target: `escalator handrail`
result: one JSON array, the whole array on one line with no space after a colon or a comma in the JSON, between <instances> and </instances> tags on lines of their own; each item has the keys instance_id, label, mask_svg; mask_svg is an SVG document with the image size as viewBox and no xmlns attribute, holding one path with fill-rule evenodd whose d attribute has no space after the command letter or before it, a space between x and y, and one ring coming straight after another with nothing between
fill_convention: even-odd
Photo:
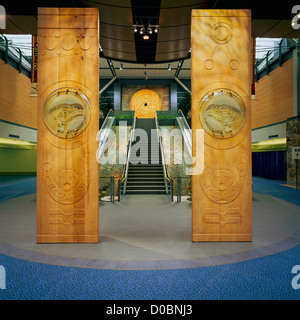
<instances>
[{"instance_id":1,"label":"escalator handrail","mask_svg":"<svg viewBox=\"0 0 300 320\"><path fill-rule=\"evenodd\" d=\"M98 161L100 164L100 160L102 156L102 154L100 155L101 148L102 150L103 149L108 137L110 132L109 130L105 131L107 128L108 121L111 120L111 124L112 123L114 119L113 114L113 110L111 109L108 113L101 127L101 128L98 133L99 142L99 146L98 151L99 149L98 157ZM103 131L104 133L104 137L102 140L101 138Z\"/></svg>"},{"instance_id":2,"label":"escalator handrail","mask_svg":"<svg viewBox=\"0 0 300 320\"><path fill-rule=\"evenodd\" d=\"M182 111L179 108L178 113L179 114L181 113L180 117L183 118L184 123L186 128L184 129L187 129L189 132L191 137L191 129ZM187 137L187 141L186 141L188 148L189 153L192 158L192 143L191 139L188 139ZM184 141L186 136L185 134L182 134L184 138Z\"/></svg>"},{"instance_id":3,"label":"escalator handrail","mask_svg":"<svg viewBox=\"0 0 300 320\"><path fill-rule=\"evenodd\" d=\"M168 171L166 164L164 150L163 146L162 137L160 131L161 130L158 123L157 112L155 112L155 118L157 133L158 140L159 142L161 153L163 158L162 165L163 163L163 168L165 181L168 181L170 183L172 178L169 176ZM166 187L167 189L167 186Z\"/></svg>"},{"instance_id":4,"label":"escalator handrail","mask_svg":"<svg viewBox=\"0 0 300 320\"><path fill-rule=\"evenodd\" d=\"M186 119L186 118L183 113L181 109L179 109L178 112L179 115L181 112L181 117L183 118L187 129L191 130L191 129Z\"/></svg>"},{"instance_id":5,"label":"escalator handrail","mask_svg":"<svg viewBox=\"0 0 300 320\"><path fill-rule=\"evenodd\" d=\"M129 139L128 138L129 142L127 146L127 148L126 161L124 166L123 173L122 177L120 179L122 184L123 183L124 183L123 192L124 195L126 191L127 180L129 164L131 149L133 139L135 134L136 116L136 111L134 114L134 119L132 128L130 132Z\"/></svg>"}]
</instances>

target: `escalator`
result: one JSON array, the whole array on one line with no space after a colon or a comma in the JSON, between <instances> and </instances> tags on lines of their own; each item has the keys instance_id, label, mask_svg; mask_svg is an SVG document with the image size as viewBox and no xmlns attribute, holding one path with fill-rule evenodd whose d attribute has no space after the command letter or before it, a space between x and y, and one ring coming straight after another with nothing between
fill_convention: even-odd
<instances>
[{"instance_id":1,"label":"escalator","mask_svg":"<svg viewBox=\"0 0 300 320\"><path fill-rule=\"evenodd\" d=\"M136 123L135 132L136 134L134 138L135 143L131 147L131 154L129 164L127 180L126 194L165 194L164 174L161 155L158 138L156 132L155 119L137 119ZM145 134L138 135L142 133L139 129L143 129Z\"/></svg>"},{"instance_id":2,"label":"escalator","mask_svg":"<svg viewBox=\"0 0 300 320\"><path fill-rule=\"evenodd\" d=\"M155 119L137 119L134 112L134 118L130 128L126 149L125 162L122 170L122 174L118 181L118 199L121 200L122 196L127 195L152 194L167 194L173 200L174 179L179 177L175 174L172 178L168 171L173 167L168 164L166 158L166 150L169 147L167 139L163 136L162 129L166 127L160 120L160 115L173 117L172 127L179 129L180 135L188 154L191 158L191 130L184 116L181 111L175 113L171 111L160 112L156 114ZM103 155L105 150L107 150L107 143L111 130L116 124L116 114L112 111L106 118L99 133L99 141L98 158L100 159Z\"/></svg>"}]
</instances>

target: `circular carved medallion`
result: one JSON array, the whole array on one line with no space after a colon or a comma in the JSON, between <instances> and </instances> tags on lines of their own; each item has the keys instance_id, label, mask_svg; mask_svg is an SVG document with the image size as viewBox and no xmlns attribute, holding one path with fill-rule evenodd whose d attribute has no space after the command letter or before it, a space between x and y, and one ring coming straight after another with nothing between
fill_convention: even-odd
<instances>
[{"instance_id":1,"label":"circular carved medallion","mask_svg":"<svg viewBox=\"0 0 300 320\"><path fill-rule=\"evenodd\" d=\"M200 102L199 113L200 120L205 130L210 134L218 138L229 138L238 133L244 125L246 116L246 110L245 105L241 97L234 91L227 89L217 89L207 93Z\"/></svg>"},{"instance_id":2,"label":"circular carved medallion","mask_svg":"<svg viewBox=\"0 0 300 320\"><path fill-rule=\"evenodd\" d=\"M222 45L228 43L231 39L232 38L231 29L230 25L224 22L219 22L212 26L211 32L212 34L212 39L217 43Z\"/></svg>"},{"instance_id":3,"label":"circular carved medallion","mask_svg":"<svg viewBox=\"0 0 300 320\"><path fill-rule=\"evenodd\" d=\"M43 119L49 131L60 138L71 138L76 136L83 132L88 125L90 120L91 112L90 104L86 96L79 90L72 88L61 88L51 93L47 98L44 104L43 111Z\"/></svg>"},{"instance_id":4,"label":"circular carved medallion","mask_svg":"<svg viewBox=\"0 0 300 320\"><path fill-rule=\"evenodd\" d=\"M131 100L130 103L130 108L131 110L135 110L137 118L154 118L155 116L155 111L157 111L161 110L161 101L157 93L151 90L145 89L137 92L133 95Z\"/></svg>"}]
</instances>

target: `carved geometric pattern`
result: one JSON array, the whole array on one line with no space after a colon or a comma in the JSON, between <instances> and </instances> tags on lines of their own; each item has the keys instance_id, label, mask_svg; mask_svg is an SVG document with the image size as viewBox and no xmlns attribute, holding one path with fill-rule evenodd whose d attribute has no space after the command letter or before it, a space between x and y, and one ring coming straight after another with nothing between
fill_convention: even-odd
<instances>
[{"instance_id":1,"label":"carved geometric pattern","mask_svg":"<svg viewBox=\"0 0 300 320\"><path fill-rule=\"evenodd\" d=\"M216 43L216 45L210 57L204 61L204 67L208 70L212 70L214 67L215 63L213 58L215 53L219 48L221 46L225 46L227 50L226 50L229 60L229 64L230 69L235 70L239 68L239 62L238 60L233 58L227 45L225 44L229 43L232 37L231 29L230 25L224 22L220 21L212 26L210 32L211 39Z\"/></svg>"},{"instance_id":2,"label":"carved geometric pattern","mask_svg":"<svg viewBox=\"0 0 300 320\"><path fill-rule=\"evenodd\" d=\"M224 208L224 206L219 206L219 208L206 208L205 211L205 221L206 223L219 224L222 230L226 224L229 224L240 223L241 217L240 209L238 208Z\"/></svg>"},{"instance_id":3,"label":"carved geometric pattern","mask_svg":"<svg viewBox=\"0 0 300 320\"><path fill-rule=\"evenodd\" d=\"M83 209L73 209L72 207L72 211L64 211L64 210L60 208L58 209L50 209L49 212L50 217L48 221L52 224L61 224L65 226L70 226L76 224L84 224L85 214L85 210Z\"/></svg>"},{"instance_id":4,"label":"carved geometric pattern","mask_svg":"<svg viewBox=\"0 0 300 320\"><path fill-rule=\"evenodd\" d=\"M41 54L44 55L46 50L54 53L59 56L63 51L69 51L76 55L77 55L83 51L86 52L90 49L94 40L93 39L97 33L93 29L89 30L83 30L79 29L78 33L72 34L65 34L61 38L64 29L56 29L53 35L48 35L44 34L41 36L45 39L44 43L44 47L40 47ZM89 51L89 54L94 55L97 51Z\"/></svg>"}]
</instances>

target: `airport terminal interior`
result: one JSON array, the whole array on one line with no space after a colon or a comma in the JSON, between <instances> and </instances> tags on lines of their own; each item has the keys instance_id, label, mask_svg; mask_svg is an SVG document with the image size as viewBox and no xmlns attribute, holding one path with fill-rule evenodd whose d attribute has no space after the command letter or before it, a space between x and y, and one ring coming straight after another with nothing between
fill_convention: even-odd
<instances>
[{"instance_id":1,"label":"airport terminal interior","mask_svg":"<svg viewBox=\"0 0 300 320\"><path fill-rule=\"evenodd\" d=\"M287 0L282 6L269 7L269 1L193 0L154 0L36 1L30 4L4 1L1 7L0 58L0 268L0 300L75 300L79 299L116 300L299 300L300 296L300 33L300 2Z\"/></svg>"}]
</instances>

